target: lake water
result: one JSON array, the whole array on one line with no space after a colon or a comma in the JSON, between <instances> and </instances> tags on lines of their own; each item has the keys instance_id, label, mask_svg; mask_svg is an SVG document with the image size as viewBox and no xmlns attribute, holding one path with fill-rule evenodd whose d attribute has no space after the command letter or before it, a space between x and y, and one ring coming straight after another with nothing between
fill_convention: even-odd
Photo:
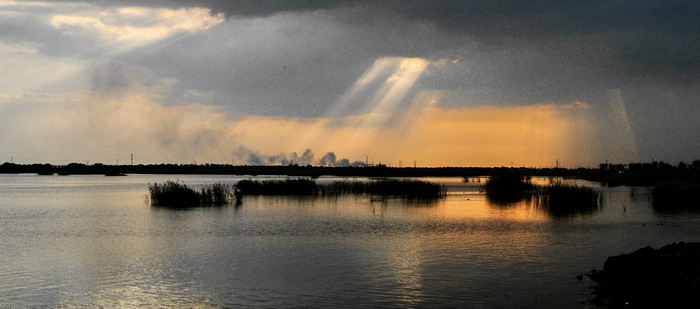
<instances>
[{"instance_id":1,"label":"lake water","mask_svg":"<svg viewBox=\"0 0 700 309\"><path fill-rule=\"evenodd\" d=\"M658 212L650 205L649 189L623 187L607 188L583 181L577 182L601 189L605 201L601 211L556 217L524 201L508 206L490 202L479 190L480 183L466 183L460 178L423 178L448 185L450 195L438 201L374 200L364 196L320 197L246 197L237 205L179 210L149 206L146 196L148 183L179 179L192 186L221 182L231 184L251 177L174 175L132 175L125 177L85 176L0 175L0 307L353 307L586 308L592 282L575 278L594 268L600 269L608 256L626 253L648 245L655 247L679 241L700 241L700 214L691 212ZM319 182L343 179L320 177Z\"/></svg>"}]
</instances>

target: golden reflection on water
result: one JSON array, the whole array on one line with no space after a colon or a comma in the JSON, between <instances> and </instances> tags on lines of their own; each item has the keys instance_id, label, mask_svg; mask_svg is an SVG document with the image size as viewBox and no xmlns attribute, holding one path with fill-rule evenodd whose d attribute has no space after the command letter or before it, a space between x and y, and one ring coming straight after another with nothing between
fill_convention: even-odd
<instances>
[{"instance_id":1,"label":"golden reflection on water","mask_svg":"<svg viewBox=\"0 0 700 309\"><path fill-rule=\"evenodd\" d=\"M394 293L398 294L402 303L409 305L414 305L420 302L420 292L423 285L423 278L422 269L423 257L421 253L424 240L419 237L404 237L397 239L397 246L384 246L383 251L377 253L381 259L385 259L389 274L392 274L391 279L394 283L388 286L396 286Z\"/></svg>"},{"instance_id":2,"label":"golden reflection on water","mask_svg":"<svg viewBox=\"0 0 700 309\"><path fill-rule=\"evenodd\" d=\"M500 205L488 202L484 195L472 195L467 197L462 197L449 199L440 204L440 207L430 214L432 216L438 216L449 220L466 219L474 220L499 218L500 219L518 221L540 222L550 220L545 214L532 207L525 201L521 201L514 204L506 205Z\"/></svg>"},{"instance_id":3,"label":"golden reflection on water","mask_svg":"<svg viewBox=\"0 0 700 309\"><path fill-rule=\"evenodd\" d=\"M623 188L616 188L602 213L583 214L573 221L558 220L523 200L505 206L491 202L479 190L479 182L464 183L461 178L434 178L452 189L446 198L432 201L391 198L373 200L366 196L314 197L246 197L240 206L203 207L181 210L148 206L143 200L146 184L173 178L165 175L137 175L121 178L121 186L104 177L72 176L61 178L44 178L33 175L2 176L4 183L21 182L30 190L5 188L0 198L0 241L4 250L0 257L0 292L8 307L227 307L246 306L269 307L295 306L422 307L567 307L590 290L575 280L574 275L603 263L606 256L642 246L691 237L697 226L697 218L675 217L684 227L648 224L657 219L651 212L646 196L638 190L633 200ZM233 177L183 176L189 184L237 180ZM547 289L547 303L535 303L535 297ZM537 178L532 181L547 183L548 179ZM629 203L626 212L619 203Z\"/></svg>"}]
</instances>

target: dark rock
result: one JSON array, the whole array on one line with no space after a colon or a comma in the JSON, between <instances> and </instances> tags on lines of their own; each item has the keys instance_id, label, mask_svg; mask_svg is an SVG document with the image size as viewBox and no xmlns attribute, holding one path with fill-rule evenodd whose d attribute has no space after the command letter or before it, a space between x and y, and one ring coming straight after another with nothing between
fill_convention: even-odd
<instances>
[{"instance_id":1,"label":"dark rock","mask_svg":"<svg viewBox=\"0 0 700 309\"><path fill-rule=\"evenodd\" d=\"M607 307L645 308L660 307L687 308L700 308L700 243L682 243L668 245L656 250L648 246L628 254L609 257L606 261L602 271L592 272L589 276L598 283L595 292L594 304Z\"/></svg>"}]
</instances>

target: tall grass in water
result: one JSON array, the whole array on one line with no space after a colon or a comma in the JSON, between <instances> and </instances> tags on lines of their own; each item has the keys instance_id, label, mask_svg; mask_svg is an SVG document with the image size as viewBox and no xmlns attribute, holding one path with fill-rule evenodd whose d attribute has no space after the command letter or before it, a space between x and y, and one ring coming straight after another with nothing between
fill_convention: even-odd
<instances>
[{"instance_id":1,"label":"tall grass in water","mask_svg":"<svg viewBox=\"0 0 700 309\"><path fill-rule=\"evenodd\" d=\"M261 181L245 180L239 181L235 186L237 194L246 195L315 195L334 196L348 194L364 194L390 196L400 196L434 198L442 197L447 193L442 185L428 182L411 180L387 180L365 181L338 181L325 184L317 184L315 181L307 179L289 179L287 180L265 180Z\"/></svg>"},{"instance_id":2,"label":"tall grass in water","mask_svg":"<svg viewBox=\"0 0 700 309\"><path fill-rule=\"evenodd\" d=\"M566 216L578 214L588 214L593 213L599 210L601 206L602 197L600 192L592 188L561 181L557 181L539 188L535 197L537 204L553 216Z\"/></svg>"},{"instance_id":3,"label":"tall grass in water","mask_svg":"<svg viewBox=\"0 0 700 309\"><path fill-rule=\"evenodd\" d=\"M229 186L219 183L215 183L215 184L201 188L199 193L200 197L200 203L210 205L222 205L227 203L230 201L232 194L232 190Z\"/></svg>"},{"instance_id":4,"label":"tall grass in water","mask_svg":"<svg viewBox=\"0 0 700 309\"><path fill-rule=\"evenodd\" d=\"M490 177L482 187L486 193L486 197L490 202L501 205L511 205L524 200L530 196L535 191L536 186L531 183L530 179L522 176L502 175Z\"/></svg>"},{"instance_id":5,"label":"tall grass in water","mask_svg":"<svg viewBox=\"0 0 700 309\"><path fill-rule=\"evenodd\" d=\"M518 176L504 175L499 176L493 176L489 178L486 182L483 187L487 193L498 194L525 193L531 191L536 188L530 181L529 177Z\"/></svg>"},{"instance_id":6,"label":"tall grass in water","mask_svg":"<svg viewBox=\"0 0 700 309\"><path fill-rule=\"evenodd\" d=\"M205 186L198 191L189 187L183 183L175 181L167 181L163 184L154 183L153 185L149 185L149 191L151 204L155 206L186 207L190 207L204 205L220 205L228 203L231 197L231 188L223 184L216 184L209 186Z\"/></svg>"},{"instance_id":7,"label":"tall grass in water","mask_svg":"<svg viewBox=\"0 0 700 309\"><path fill-rule=\"evenodd\" d=\"M518 176L494 176L489 179L484 186L488 200L496 204L505 205L510 205L527 200L528 202L533 201L548 213L554 216L566 216L570 215L592 213L600 209L602 198L600 192L592 188L561 181L556 181L544 186L538 186L531 183L529 179Z\"/></svg>"},{"instance_id":8,"label":"tall grass in water","mask_svg":"<svg viewBox=\"0 0 700 309\"><path fill-rule=\"evenodd\" d=\"M376 181L354 182L335 182L328 184L323 184L317 185L317 193L321 195L361 194L365 194L385 196L401 196L421 198L440 198L446 196L446 191L445 187L439 184L424 181L412 180L374 180Z\"/></svg>"},{"instance_id":9,"label":"tall grass in water","mask_svg":"<svg viewBox=\"0 0 700 309\"><path fill-rule=\"evenodd\" d=\"M287 179L285 180L264 180L260 181L254 180L240 180L235 186L236 194L247 195L311 195L315 193L316 187L315 181L308 179Z\"/></svg>"}]
</instances>

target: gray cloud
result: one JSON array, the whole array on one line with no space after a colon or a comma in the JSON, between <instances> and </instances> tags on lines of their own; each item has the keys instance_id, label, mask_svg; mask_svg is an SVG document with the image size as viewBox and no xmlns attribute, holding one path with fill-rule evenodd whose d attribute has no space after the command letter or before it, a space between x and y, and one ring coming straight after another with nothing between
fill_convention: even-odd
<instances>
[{"instance_id":1,"label":"gray cloud","mask_svg":"<svg viewBox=\"0 0 700 309\"><path fill-rule=\"evenodd\" d=\"M377 31L375 25L351 26L334 21L332 16L320 16L304 14L282 14L263 19L230 19L225 23L205 33L188 37L173 43L143 50L121 57L126 61L153 69L159 76L177 76L182 85L211 94L208 103L224 106L233 112L279 115L312 116L322 116L336 99L353 84L378 57L395 54L405 54L412 50L414 55L427 55L429 51L440 45L438 37L418 43L404 38L412 35L424 33L427 38L430 31L419 25L400 28L385 27L383 31Z\"/></svg>"},{"instance_id":2,"label":"gray cloud","mask_svg":"<svg viewBox=\"0 0 700 309\"><path fill-rule=\"evenodd\" d=\"M575 38L593 45L603 44L610 49L610 58L629 74L649 74L681 82L696 80L700 73L700 63L697 52L700 48L700 3L696 1L585 1L439 1L413 0L375 1L271 1L210 1L204 2L214 8L235 16L265 16L280 12L342 9L338 19L353 23L358 20L362 22L381 20L394 16L404 16L395 20L396 24L406 24L419 21L435 24L446 34L466 36L484 44L495 45L506 48L512 44L545 44L552 41L565 42Z\"/></svg>"},{"instance_id":3,"label":"gray cloud","mask_svg":"<svg viewBox=\"0 0 700 309\"><path fill-rule=\"evenodd\" d=\"M267 114L318 115L378 57L386 56L461 59L464 68L431 78L428 86L438 89L475 88L492 102L509 102L532 103L544 101L567 101L593 89L599 92L645 81L671 82L677 84L694 84L700 76L700 65L697 52L700 48L699 21L700 5L692 1L668 3L664 1L646 2L610 1L560 2L526 1L497 2L489 1L408 1L344 1L338 2L288 1L174 1L178 5L205 5L231 15L228 24L216 30L229 47L229 57L218 57L214 62L205 54L191 60L195 63L212 66L208 71L225 78L193 80L199 89L236 91L241 100L232 103L249 112ZM142 59L144 64L168 60L159 53ZM240 32L253 30L248 38ZM195 38L193 44L202 46L202 41ZM239 21L240 17L248 17L251 21ZM183 66L170 66L175 71ZM307 13L319 10L319 15ZM274 15L263 20L258 17Z\"/></svg>"},{"instance_id":4,"label":"gray cloud","mask_svg":"<svg viewBox=\"0 0 700 309\"><path fill-rule=\"evenodd\" d=\"M79 52L89 50L95 42L92 39L75 37L70 38L47 24L43 16L36 14L31 14L23 12L27 14L9 14L0 19L0 39L7 42L22 43L26 43L30 44L43 54L55 56L59 56L74 55Z\"/></svg>"},{"instance_id":5,"label":"gray cloud","mask_svg":"<svg viewBox=\"0 0 700 309\"><path fill-rule=\"evenodd\" d=\"M553 42L565 44L578 41L581 48L586 49L585 45L596 47L602 45L607 49L607 65L614 64L630 75L643 74L684 82L695 80L700 76L700 63L697 51L700 50L700 4L696 1L555 1L450 1L436 2L408 0L397 6L401 13L411 19L433 22L444 32L472 37L482 43L505 47L512 46L521 47L534 46L551 47ZM567 58L585 57L576 60L595 62L597 55L581 55L563 48L557 48L567 52Z\"/></svg>"},{"instance_id":6,"label":"gray cloud","mask_svg":"<svg viewBox=\"0 0 700 309\"><path fill-rule=\"evenodd\" d=\"M700 3L693 1L564 1L361 1L192 1L188 0L124 1L89 1L98 6L206 7L226 14L228 20L204 32L176 36L116 54L101 53L95 37L49 27L44 17L55 8L41 7L25 9L26 15L4 15L0 20L0 43L33 46L43 56L84 61L106 57L115 61L92 70L90 90L97 93L115 92L142 83L148 88L168 89L160 92L159 104L172 105L187 101L217 106L230 119L238 115L254 114L307 117L324 116L338 98L380 57L419 57L434 60L460 60L443 67L431 66L417 82L415 89L438 90L445 92L439 104L458 107L485 105L497 106L583 101L601 111L608 105L610 89L621 89L642 158L686 157L697 155L700 110L696 106L699 95ZM291 161L292 153L262 156L263 162ZM62 12L81 9L86 4L69 4ZM400 104L409 105L415 90ZM349 113L360 111L351 107Z\"/></svg>"},{"instance_id":7,"label":"gray cloud","mask_svg":"<svg viewBox=\"0 0 700 309\"><path fill-rule=\"evenodd\" d=\"M332 15L334 20L358 27L369 24L375 26L374 31L387 33L385 29L396 29L420 22L435 25L446 37L442 39L463 42L471 40L499 49L515 49L551 46L553 42L566 43L577 41L582 45L605 46L607 59L602 65L610 66L630 76L650 76L685 83L696 81L700 74L700 63L697 52L700 48L700 3L691 0L679 1L546 1L540 0L520 1L516 0L498 1L443 1L409 0L376 1L358 0L319 1L247 0L229 1L223 0L157 0L146 4L153 6L192 6L207 7L216 12L223 12L232 18L257 18L292 12L321 12ZM442 43L430 53L426 53L419 48L389 49L395 51L395 56L434 56L435 52L446 46ZM92 2L107 5L122 5L126 3L145 5L140 1L98 1ZM595 62L596 57L578 58L582 55L568 53L567 57L575 61ZM414 41L427 37L409 36L405 38Z\"/></svg>"}]
</instances>

